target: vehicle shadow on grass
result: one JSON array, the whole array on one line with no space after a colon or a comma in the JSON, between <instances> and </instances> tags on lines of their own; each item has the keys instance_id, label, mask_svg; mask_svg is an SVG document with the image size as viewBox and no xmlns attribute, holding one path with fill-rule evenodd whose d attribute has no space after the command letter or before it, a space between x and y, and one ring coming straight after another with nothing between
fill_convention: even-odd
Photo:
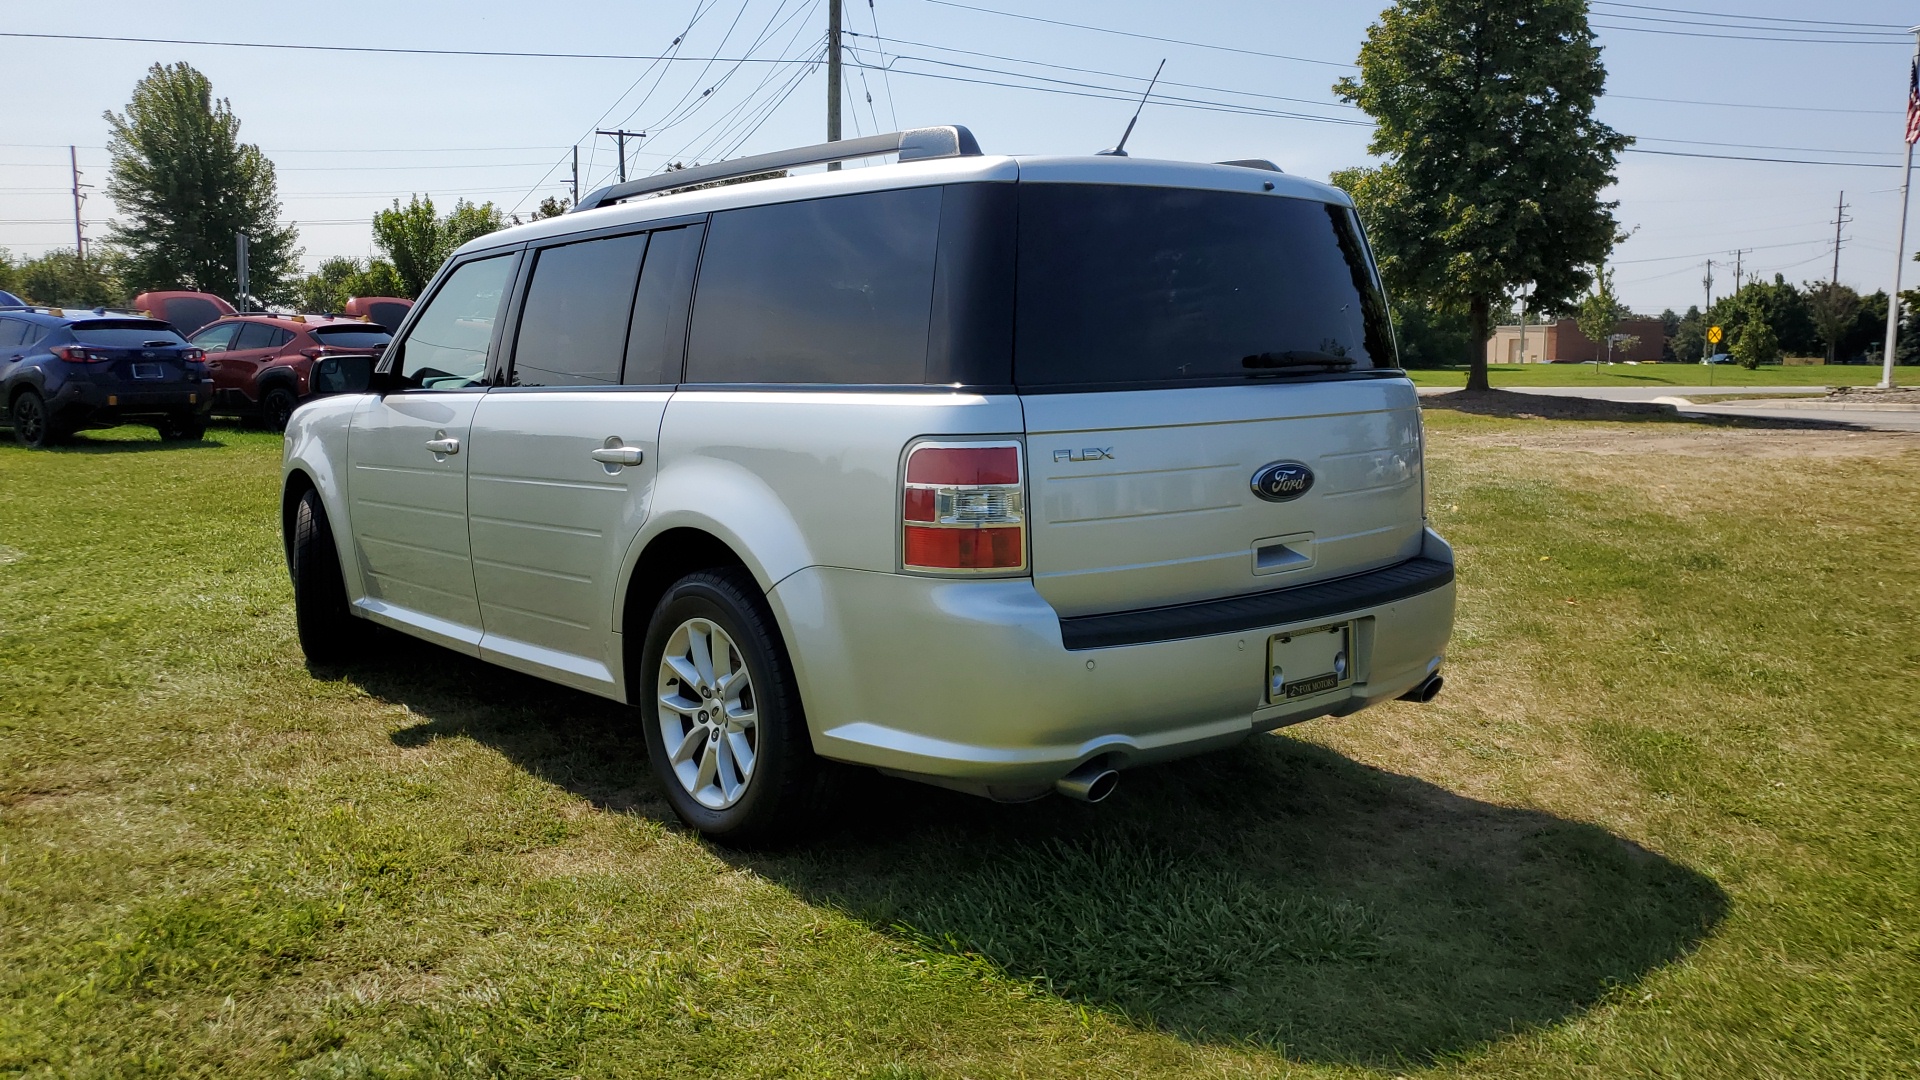
<instances>
[{"instance_id":1,"label":"vehicle shadow on grass","mask_svg":"<svg viewBox=\"0 0 1920 1080\"><path fill-rule=\"evenodd\" d=\"M1514 390L1494 389L1486 391L1461 390L1422 396L1419 401L1425 411L1448 411L1472 416L1511 419L1668 423L1734 429L1765 429L1811 431L1867 431L1860 425L1821 420L1770 416L1740 416L1702 413L1684 414L1669 405L1646 402L1617 402L1570 396L1531 394Z\"/></svg>"},{"instance_id":2,"label":"vehicle shadow on grass","mask_svg":"<svg viewBox=\"0 0 1920 1080\"><path fill-rule=\"evenodd\" d=\"M1413 777L1389 773L1292 737L1259 735L1238 749L1126 773L1114 798L1094 807L1055 798L1013 807L853 769L837 774L829 828L786 851L718 854L784 885L806 901L843 911L920 952L945 955L1192 1042L1265 1045L1300 1060L1387 1066L1426 1063L1583 1013L1695 949L1725 915L1728 897L1707 877L1595 826L1464 797ZM406 643L384 662L353 668L346 677L425 718L391 736L402 747L448 737L471 738L604 809L672 820L649 772L634 712L440 652L423 663Z\"/></svg>"}]
</instances>

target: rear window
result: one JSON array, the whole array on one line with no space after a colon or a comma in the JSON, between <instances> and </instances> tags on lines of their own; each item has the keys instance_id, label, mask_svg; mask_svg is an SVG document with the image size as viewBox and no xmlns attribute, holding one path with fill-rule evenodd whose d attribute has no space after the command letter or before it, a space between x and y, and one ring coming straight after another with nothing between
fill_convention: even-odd
<instances>
[{"instance_id":1,"label":"rear window","mask_svg":"<svg viewBox=\"0 0 1920 1080\"><path fill-rule=\"evenodd\" d=\"M919 384L926 377L929 324L942 195L939 187L887 191L724 211L713 216L700 266L687 359L687 380L696 383L762 383Z\"/></svg>"},{"instance_id":2,"label":"rear window","mask_svg":"<svg viewBox=\"0 0 1920 1080\"><path fill-rule=\"evenodd\" d=\"M410 309L410 304L391 302L369 304L367 313L372 322L383 327L390 333L397 331Z\"/></svg>"},{"instance_id":3,"label":"rear window","mask_svg":"<svg viewBox=\"0 0 1920 1080\"><path fill-rule=\"evenodd\" d=\"M1213 382L1397 366L1387 311L1353 211L1335 205L1280 196L1148 187L1033 183L1021 185L1015 333L1015 379L1022 387L1059 388Z\"/></svg>"},{"instance_id":4,"label":"rear window","mask_svg":"<svg viewBox=\"0 0 1920 1080\"><path fill-rule=\"evenodd\" d=\"M155 313L185 334L190 334L221 317L224 313L217 305L208 300L195 297L171 298L163 302L164 311Z\"/></svg>"},{"instance_id":5,"label":"rear window","mask_svg":"<svg viewBox=\"0 0 1920 1080\"><path fill-rule=\"evenodd\" d=\"M157 323L130 321L126 322L96 322L73 325L70 330L79 344L111 348L165 347L186 345L186 341L170 327Z\"/></svg>"},{"instance_id":6,"label":"rear window","mask_svg":"<svg viewBox=\"0 0 1920 1080\"><path fill-rule=\"evenodd\" d=\"M386 331L377 327L331 326L313 327L310 332L321 344L336 348L378 348L388 343L390 336Z\"/></svg>"}]
</instances>

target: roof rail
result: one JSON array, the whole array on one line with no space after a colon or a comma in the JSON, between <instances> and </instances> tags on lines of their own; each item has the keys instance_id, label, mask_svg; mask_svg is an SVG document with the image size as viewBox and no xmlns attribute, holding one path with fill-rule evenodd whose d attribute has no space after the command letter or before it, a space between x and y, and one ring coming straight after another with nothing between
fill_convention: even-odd
<instances>
[{"instance_id":1,"label":"roof rail","mask_svg":"<svg viewBox=\"0 0 1920 1080\"><path fill-rule=\"evenodd\" d=\"M1284 172L1281 168L1269 160L1263 159L1238 159L1216 162L1214 164L1239 167L1279 173Z\"/></svg>"},{"instance_id":2,"label":"roof rail","mask_svg":"<svg viewBox=\"0 0 1920 1080\"><path fill-rule=\"evenodd\" d=\"M604 187L585 196L569 212L598 208L641 195L659 193L791 168L898 153L900 162L981 155L979 145L967 128L958 125L921 128L812 145L667 172Z\"/></svg>"}]
</instances>

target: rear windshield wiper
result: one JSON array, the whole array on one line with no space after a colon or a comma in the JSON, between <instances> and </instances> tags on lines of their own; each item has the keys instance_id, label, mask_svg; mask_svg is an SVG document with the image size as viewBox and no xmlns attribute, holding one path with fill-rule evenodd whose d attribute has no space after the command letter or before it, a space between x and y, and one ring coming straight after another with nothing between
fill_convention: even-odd
<instances>
[{"instance_id":1,"label":"rear windshield wiper","mask_svg":"<svg viewBox=\"0 0 1920 1080\"><path fill-rule=\"evenodd\" d=\"M1276 352L1266 352L1245 356L1242 361L1243 367L1251 370L1281 372L1292 370L1310 370L1341 371L1348 370L1355 366L1355 358L1312 350L1289 350Z\"/></svg>"}]
</instances>

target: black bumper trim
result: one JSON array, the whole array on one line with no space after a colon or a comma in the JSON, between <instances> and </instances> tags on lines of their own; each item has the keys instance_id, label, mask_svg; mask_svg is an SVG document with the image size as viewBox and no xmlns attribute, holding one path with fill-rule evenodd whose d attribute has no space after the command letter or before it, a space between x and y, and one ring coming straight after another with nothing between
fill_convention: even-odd
<instances>
[{"instance_id":1,"label":"black bumper trim","mask_svg":"<svg viewBox=\"0 0 1920 1080\"><path fill-rule=\"evenodd\" d=\"M1403 600L1445 586L1454 580L1453 564L1421 557L1371 572L1262 593L1144 610L1060 618L1063 645L1071 651L1150 643L1230 633L1333 616Z\"/></svg>"}]
</instances>

